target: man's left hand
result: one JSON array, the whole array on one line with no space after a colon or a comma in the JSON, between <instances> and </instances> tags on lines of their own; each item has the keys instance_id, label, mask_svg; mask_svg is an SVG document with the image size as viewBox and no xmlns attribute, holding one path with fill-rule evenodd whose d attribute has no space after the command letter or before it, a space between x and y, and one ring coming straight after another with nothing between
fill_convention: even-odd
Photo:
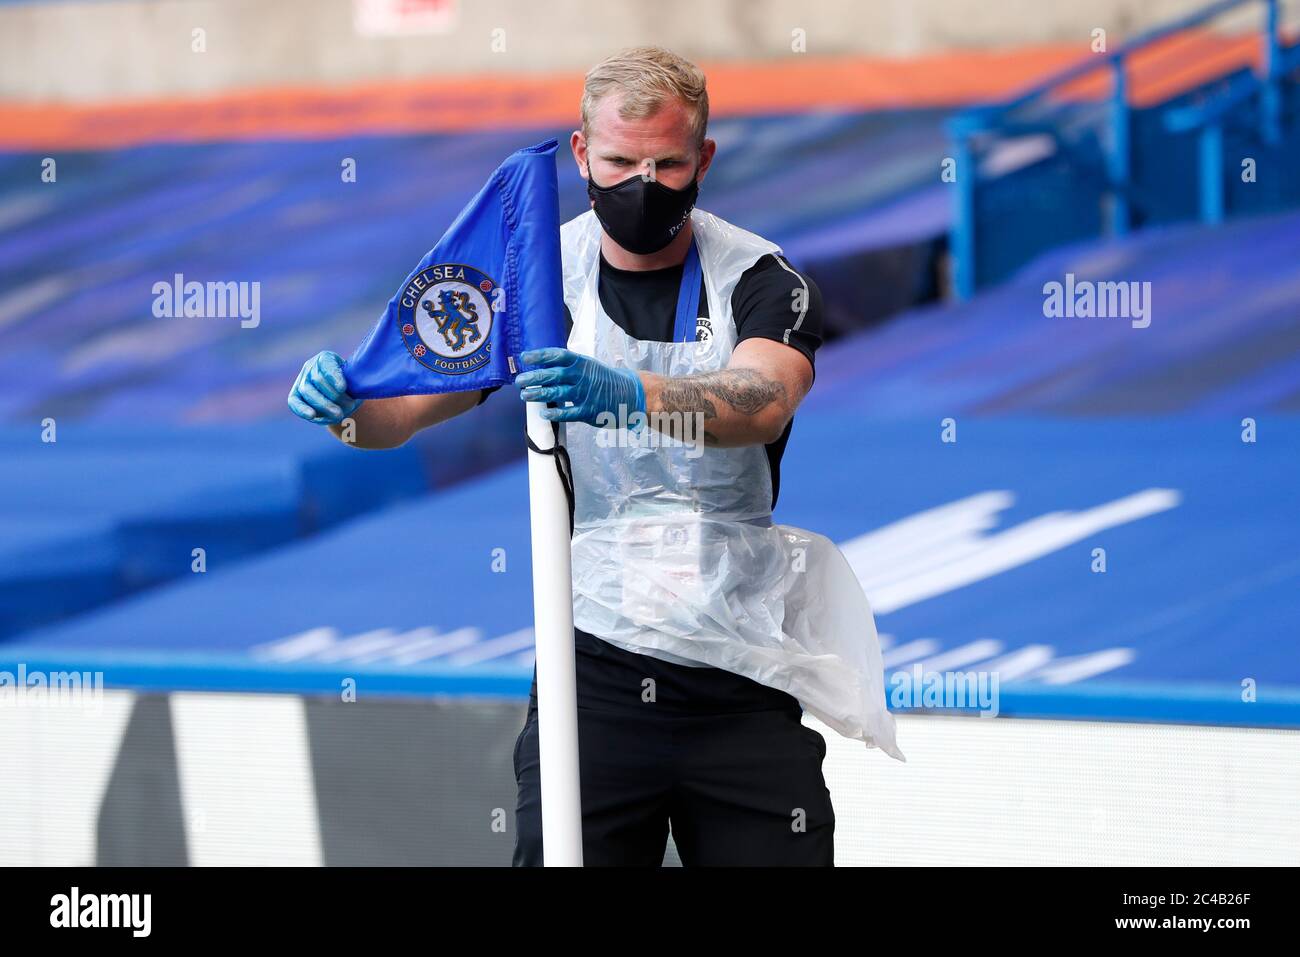
<instances>
[{"instance_id":1,"label":"man's left hand","mask_svg":"<svg viewBox=\"0 0 1300 957\"><path fill-rule=\"evenodd\" d=\"M540 367L519 375L515 380L522 400L553 403L558 407L543 409L542 416L551 421L576 421L609 427L628 420L633 413L646 411L645 393L640 377L635 371L613 367L597 360L562 348L546 348L522 353L523 362Z\"/></svg>"}]
</instances>

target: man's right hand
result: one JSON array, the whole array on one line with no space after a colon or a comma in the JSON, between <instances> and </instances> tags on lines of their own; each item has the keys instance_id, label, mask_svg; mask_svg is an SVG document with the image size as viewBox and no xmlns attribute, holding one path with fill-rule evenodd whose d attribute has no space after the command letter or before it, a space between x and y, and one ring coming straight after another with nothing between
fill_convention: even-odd
<instances>
[{"instance_id":1,"label":"man's right hand","mask_svg":"<svg viewBox=\"0 0 1300 957\"><path fill-rule=\"evenodd\" d=\"M325 425L338 424L351 415L359 408L363 400L355 399L348 395L342 360L338 354L323 350L304 364L288 397L288 406L293 413L310 422Z\"/></svg>"}]
</instances>

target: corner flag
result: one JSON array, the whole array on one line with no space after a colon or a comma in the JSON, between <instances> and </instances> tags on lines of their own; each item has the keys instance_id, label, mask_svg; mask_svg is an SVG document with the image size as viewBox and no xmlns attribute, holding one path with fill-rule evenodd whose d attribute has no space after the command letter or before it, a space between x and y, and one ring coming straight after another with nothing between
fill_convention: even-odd
<instances>
[{"instance_id":1,"label":"corner flag","mask_svg":"<svg viewBox=\"0 0 1300 957\"><path fill-rule=\"evenodd\" d=\"M409 276L344 368L350 396L361 399L467 391L509 384L524 368L520 358L523 351L566 344L554 139L511 155L496 171ZM541 417L542 402L526 403L544 859L546 866L581 866L582 842L573 621L569 498L558 466L554 425Z\"/></svg>"},{"instance_id":2,"label":"corner flag","mask_svg":"<svg viewBox=\"0 0 1300 957\"><path fill-rule=\"evenodd\" d=\"M555 139L514 153L501 165L404 282L383 315L344 366L350 396L362 399L475 390L509 384L523 369L519 354L530 349L565 345L557 183L555 165Z\"/></svg>"}]
</instances>

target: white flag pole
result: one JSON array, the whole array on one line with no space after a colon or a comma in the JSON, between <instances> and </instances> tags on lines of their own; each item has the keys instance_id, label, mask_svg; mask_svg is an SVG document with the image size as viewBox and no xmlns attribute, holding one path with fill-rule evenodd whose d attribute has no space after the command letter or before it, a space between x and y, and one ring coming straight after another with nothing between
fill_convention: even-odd
<instances>
[{"instance_id":1,"label":"white flag pole","mask_svg":"<svg viewBox=\"0 0 1300 957\"><path fill-rule=\"evenodd\" d=\"M575 660L572 601L571 546L568 500L554 455L528 450L528 458L537 680L537 706L543 823L544 866L582 866L582 841ZM556 442L553 424L540 415L545 403L527 402L526 407L527 433L534 447L551 450Z\"/></svg>"}]
</instances>

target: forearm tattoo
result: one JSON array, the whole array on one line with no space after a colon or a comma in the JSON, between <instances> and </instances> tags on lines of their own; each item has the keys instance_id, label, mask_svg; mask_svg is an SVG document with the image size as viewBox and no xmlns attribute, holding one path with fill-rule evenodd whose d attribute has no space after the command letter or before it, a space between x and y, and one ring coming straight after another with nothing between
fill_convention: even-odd
<instances>
[{"instance_id":1,"label":"forearm tattoo","mask_svg":"<svg viewBox=\"0 0 1300 957\"><path fill-rule=\"evenodd\" d=\"M702 412L706 418L715 418L718 414L714 399L720 400L741 414L752 415L775 403L785 404L787 390L780 382L770 378L756 369L739 368L668 379L661 390L660 403L665 412Z\"/></svg>"},{"instance_id":2,"label":"forearm tattoo","mask_svg":"<svg viewBox=\"0 0 1300 957\"><path fill-rule=\"evenodd\" d=\"M784 410L788 410L787 390L783 384L752 368L738 368L667 379L662 386L659 399L661 411L669 414L702 415L704 420L719 418L719 402L742 415L754 415L776 403ZM716 437L707 431L703 434L710 445L716 443Z\"/></svg>"}]
</instances>

